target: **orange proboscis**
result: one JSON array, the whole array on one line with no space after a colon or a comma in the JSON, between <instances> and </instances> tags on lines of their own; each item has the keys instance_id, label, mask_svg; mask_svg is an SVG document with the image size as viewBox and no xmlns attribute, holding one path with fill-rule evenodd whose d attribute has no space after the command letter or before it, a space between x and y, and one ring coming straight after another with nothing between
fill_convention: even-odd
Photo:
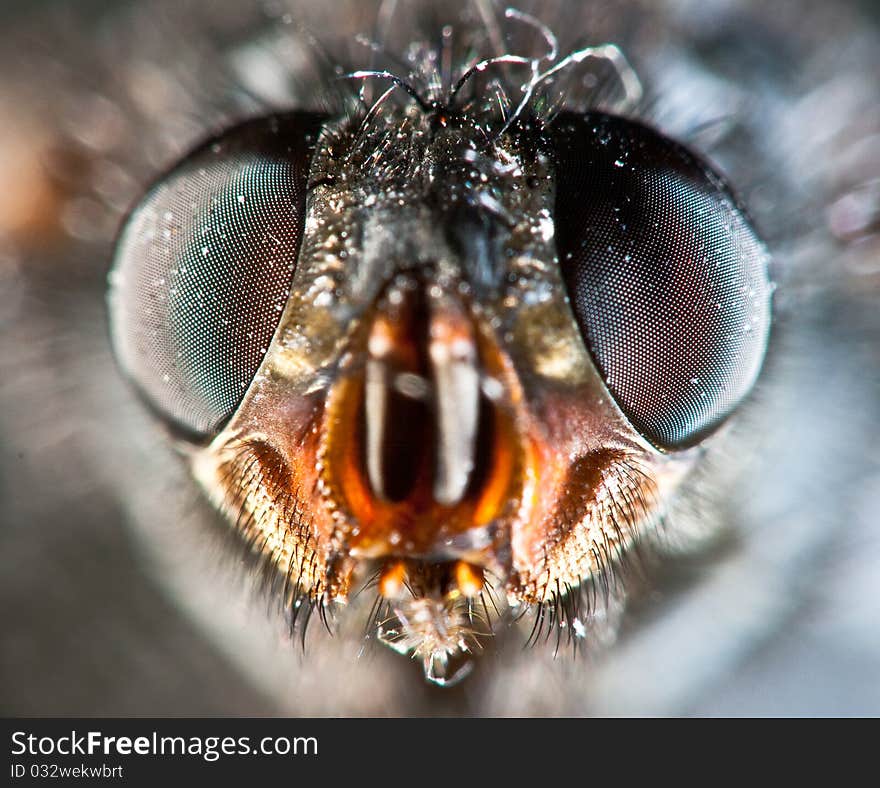
<instances>
[{"instance_id":1,"label":"orange proboscis","mask_svg":"<svg viewBox=\"0 0 880 788\"><path fill-rule=\"evenodd\" d=\"M517 385L496 342L477 328L473 319L459 310L431 317L430 323L405 304L390 312L382 308L364 322L360 342L367 350L366 357L382 357L395 372L428 378L424 360L429 342L446 343L446 350L469 337L477 350L480 375L500 385L501 394L492 400L481 394L479 429L474 450L475 463L466 492L452 505L436 501L433 487L436 437L430 402L402 405L411 408L411 419L390 432L403 446L399 450L393 470L412 478L402 495L380 495L371 484L365 461L366 373L360 366L341 376L331 392L325 424L325 481L353 525L346 541L353 557L432 557L444 553L444 546L471 529L484 527L509 513L509 502L519 500L524 458L523 438L518 427L515 403L519 398ZM450 556L483 565L482 548L470 553ZM388 419L400 418L400 414L391 412Z\"/></svg>"}]
</instances>

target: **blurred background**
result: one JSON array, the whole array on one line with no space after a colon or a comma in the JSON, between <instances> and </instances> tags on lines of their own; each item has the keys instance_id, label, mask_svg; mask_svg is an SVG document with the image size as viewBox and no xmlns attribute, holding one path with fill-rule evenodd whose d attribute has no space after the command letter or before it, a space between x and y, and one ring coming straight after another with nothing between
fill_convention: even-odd
<instances>
[{"instance_id":1,"label":"blurred background","mask_svg":"<svg viewBox=\"0 0 880 788\"><path fill-rule=\"evenodd\" d=\"M564 47L611 41L621 46L644 81L647 98L637 114L710 156L735 184L775 255L777 327L767 367L756 395L677 507L682 549L672 544L630 606L616 642L600 653L576 658L541 647L523 652L519 632L503 635L469 680L449 691L426 686L417 667L382 649L362 649L357 616L333 639L313 627L304 654L250 584L238 553L223 544L222 527L112 365L103 300L115 231L146 184L209 131L248 114L314 102L310 36L346 67L368 67L371 49L356 37L380 29L389 49L400 53L442 24L482 26L505 39L502 4L280 0L265 2L138 0L1 0L0 13L0 712L9 715L586 715L875 715L880 713L880 4L869 2L710 0L525 2L517 4L556 30Z\"/></svg>"}]
</instances>

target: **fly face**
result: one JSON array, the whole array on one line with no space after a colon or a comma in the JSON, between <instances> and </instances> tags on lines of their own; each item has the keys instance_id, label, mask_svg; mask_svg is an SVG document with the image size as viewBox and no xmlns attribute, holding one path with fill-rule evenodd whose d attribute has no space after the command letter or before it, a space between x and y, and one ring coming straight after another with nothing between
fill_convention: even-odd
<instances>
[{"instance_id":1,"label":"fly face","mask_svg":"<svg viewBox=\"0 0 880 788\"><path fill-rule=\"evenodd\" d=\"M388 92L365 112L343 115L291 112L248 121L201 146L154 186L133 213L119 241L111 291L111 314L117 358L152 407L183 437L193 472L214 504L277 575L276 591L295 616L316 609L325 620L366 584L377 593L368 633L421 661L428 679L443 684L460 678L481 641L524 609L535 609L538 628L548 618L572 637L584 637L595 593L659 524L676 487L701 454L701 443L723 423L753 386L763 358L771 317L766 251L721 177L695 155L641 123L600 112L540 112L526 103L492 120L484 108L448 91L393 103Z\"/></svg>"}]
</instances>

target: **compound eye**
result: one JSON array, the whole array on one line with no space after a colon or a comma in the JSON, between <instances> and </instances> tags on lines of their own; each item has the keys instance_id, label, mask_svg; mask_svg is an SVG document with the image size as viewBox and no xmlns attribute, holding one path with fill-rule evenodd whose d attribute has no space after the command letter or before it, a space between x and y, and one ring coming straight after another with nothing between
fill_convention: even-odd
<instances>
[{"instance_id":1,"label":"compound eye","mask_svg":"<svg viewBox=\"0 0 880 788\"><path fill-rule=\"evenodd\" d=\"M630 422L646 438L661 450L681 450L702 440L728 417L751 389L762 364L770 329L772 288L768 276L769 254L722 178L689 150L640 123L600 113L583 115L561 114L550 129L556 158L555 232L560 263L574 317L607 387Z\"/></svg>"},{"instance_id":2,"label":"compound eye","mask_svg":"<svg viewBox=\"0 0 880 788\"><path fill-rule=\"evenodd\" d=\"M112 341L119 363L155 410L181 431L201 438L215 433L236 409L267 351L287 300L303 233L306 189L310 160L322 119L309 113L290 113L250 120L214 138L193 151L150 189L124 225L116 250L109 298Z\"/></svg>"}]
</instances>

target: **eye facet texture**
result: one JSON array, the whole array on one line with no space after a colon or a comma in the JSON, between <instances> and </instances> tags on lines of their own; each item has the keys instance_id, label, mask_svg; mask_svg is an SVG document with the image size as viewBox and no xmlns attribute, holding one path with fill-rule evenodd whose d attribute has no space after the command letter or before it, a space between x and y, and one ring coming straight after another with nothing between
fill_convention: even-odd
<instances>
[{"instance_id":1,"label":"eye facet texture","mask_svg":"<svg viewBox=\"0 0 880 788\"><path fill-rule=\"evenodd\" d=\"M121 364L152 405L179 428L196 435L209 435L231 416L251 382L267 350L287 300L303 232L306 186L312 148L321 120L312 114L290 113L245 122L199 147L156 184L132 213L118 242L111 282L110 309L113 344Z\"/></svg>"},{"instance_id":2,"label":"eye facet texture","mask_svg":"<svg viewBox=\"0 0 880 788\"><path fill-rule=\"evenodd\" d=\"M574 315L587 345L615 400L637 430L656 446L667 451L686 448L702 439L725 419L750 390L760 369L768 340L772 288L768 278L769 254L720 176L682 146L639 123L600 113L581 115L561 114L550 131L557 161L556 238L561 267Z\"/></svg>"}]
</instances>

